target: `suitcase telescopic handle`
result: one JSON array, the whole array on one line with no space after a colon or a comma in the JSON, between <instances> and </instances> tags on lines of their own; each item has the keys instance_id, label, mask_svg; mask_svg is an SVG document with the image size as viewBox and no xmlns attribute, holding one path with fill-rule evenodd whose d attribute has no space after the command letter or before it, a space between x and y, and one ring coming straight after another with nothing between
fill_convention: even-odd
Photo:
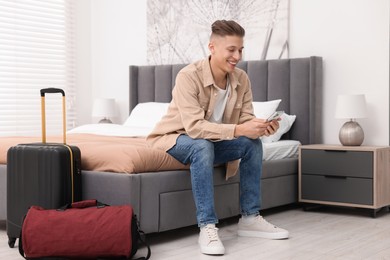
<instances>
[{"instance_id":1,"label":"suitcase telescopic handle","mask_svg":"<svg viewBox=\"0 0 390 260\"><path fill-rule=\"evenodd\" d=\"M64 95L65 97L65 93L64 90L56 88L44 88L46 89L42 89L40 90L41 96L41 97L45 96L46 93L61 93L63 97Z\"/></svg>"},{"instance_id":2,"label":"suitcase telescopic handle","mask_svg":"<svg viewBox=\"0 0 390 260\"><path fill-rule=\"evenodd\" d=\"M61 93L62 95L62 100L63 120L63 143L66 144L66 109L65 94L64 90L56 88L46 88L40 90L41 98L41 105L42 125L42 143L46 143L46 125L45 106L45 94L48 93Z\"/></svg>"}]
</instances>

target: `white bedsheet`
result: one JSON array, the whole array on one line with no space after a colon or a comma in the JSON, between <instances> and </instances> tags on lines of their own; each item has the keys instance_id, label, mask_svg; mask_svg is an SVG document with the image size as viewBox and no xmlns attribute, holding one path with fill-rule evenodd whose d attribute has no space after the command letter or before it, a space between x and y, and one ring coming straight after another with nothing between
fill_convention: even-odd
<instances>
[{"instance_id":1,"label":"white bedsheet","mask_svg":"<svg viewBox=\"0 0 390 260\"><path fill-rule=\"evenodd\" d=\"M272 160L288 158L297 158L299 153L299 146L302 144L298 141L294 140L280 140L275 142L269 143L263 143L263 160Z\"/></svg>"},{"instance_id":2,"label":"white bedsheet","mask_svg":"<svg viewBox=\"0 0 390 260\"><path fill-rule=\"evenodd\" d=\"M76 127L72 129L67 132L68 134L77 133L81 133L101 135L110 136L133 137L137 137L146 136L153 130L148 127L140 127L128 126L116 124L106 124L100 123L102 124L88 124Z\"/></svg>"},{"instance_id":3,"label":"white bedsheet","mask_svg":"<svg viewBox=\"0 0 390 260\"><path fill-rule=\"evenodd\" d=\"M131 137L139 137L146 136L153 130L148 127L131 127L123 125L115 124L87 124L72 129L68 131L68 134L77 133L84 133L102 135L112 136ZM275 142L269 143L263 143L263 160L272 160L288 158L294 158L298 157L298 154L300 143L299 141L289 140L280 140Z\"/></svg>"}]
</instances>

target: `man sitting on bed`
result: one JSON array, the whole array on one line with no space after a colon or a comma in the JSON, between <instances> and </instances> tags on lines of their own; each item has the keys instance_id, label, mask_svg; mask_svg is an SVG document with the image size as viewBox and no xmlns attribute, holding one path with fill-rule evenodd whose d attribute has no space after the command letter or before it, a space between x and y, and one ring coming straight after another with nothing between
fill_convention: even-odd
<instances>
[{"instance_id":1,"label":"man sitting on bed","mask_svg":"<svg viewBox=\"0 0 390 260\"><path fill-rule=\"evenodd\" d=\"M189 65L182 69L177 76L175 86L172 92L172 99L167 113L157 125L147 139L154 148L163 149L172 156L184 164L190 164L191 177L193 194L197 210L196 215L198 224L200 228L199 243L201 252L205 254L218 255L224 254L225 249L218 235L218 230L214 225L219 222L215 212L214 203L213 169L216 164L227 163L227 178L235 175L239 166L240 174L240 199L241 217L238 224L238 235L243 236L276 239L284 239L289 237L289 232L269 223L259 215L260 205L260 180L262 169L262 144L259 137L272 135L279 127L277 119L267 123L264 119L255 118L252 105L252 95L250 82L246 73L235 67L242 57L245 30L234 21L218 20L213 23L211 27L212 32L208 46L211 54L208 58Z\"/></svg>"}]
</instances>

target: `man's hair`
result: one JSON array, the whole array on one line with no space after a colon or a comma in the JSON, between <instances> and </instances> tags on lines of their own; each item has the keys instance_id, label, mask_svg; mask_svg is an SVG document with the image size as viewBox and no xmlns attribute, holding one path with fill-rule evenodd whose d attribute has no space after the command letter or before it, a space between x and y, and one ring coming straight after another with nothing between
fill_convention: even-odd
<instances>
[{"instance_id":1,"label":"man's hair","mask_svg":"<svg viewBox=\"0 0 390 260\"><path fill-rule=\"evenodd\" d=\"M243 27L236 22L232 20L216 20L211 26L212 33L211 36L212 38L214 35L223 36L237 36L244 37L245 35L245 31Z\"/></svg>"}]
</instances>

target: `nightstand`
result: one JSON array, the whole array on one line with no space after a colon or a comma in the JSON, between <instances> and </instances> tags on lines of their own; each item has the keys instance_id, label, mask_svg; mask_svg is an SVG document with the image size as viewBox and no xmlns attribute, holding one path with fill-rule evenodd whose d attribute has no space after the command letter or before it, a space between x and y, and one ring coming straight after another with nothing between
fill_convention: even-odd
<instances>
[{"instance_id":1,"label":"nightstand","mask_svg":"<svg viewBox=\"0 0 390 260\"><path fill-rule=\"evenodd\" d=\"M383 207L388 207L390 204L390 147L366 146L317 145L302 145L299 151L299 202L318 204L354 207L372 209L372 216L375 217L377 211Z\"/></svg>"}]
</instances>

